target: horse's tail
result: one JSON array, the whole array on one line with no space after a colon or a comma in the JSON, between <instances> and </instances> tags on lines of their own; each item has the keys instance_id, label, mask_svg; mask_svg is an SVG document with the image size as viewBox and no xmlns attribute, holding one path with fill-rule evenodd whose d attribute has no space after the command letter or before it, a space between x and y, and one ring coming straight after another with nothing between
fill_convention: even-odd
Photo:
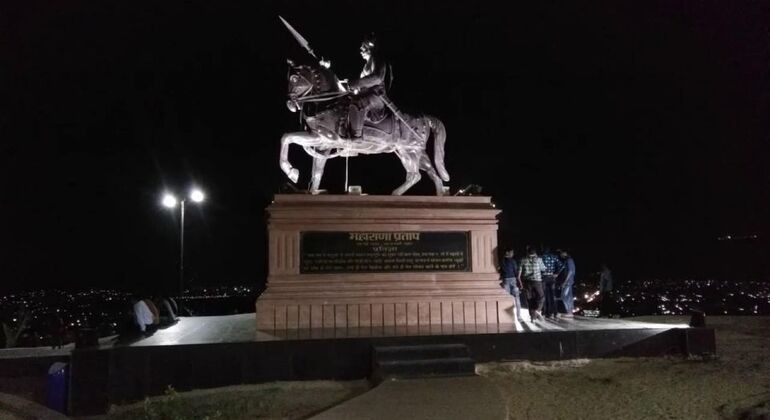
<instances>
[{"instance_id":1,"label":"horse's tail","mask_svg":"<svg viewBox=\"0 0 770 420\"><path fill-rule=\"evenodd\" d=\"M427 117L427 118L434 135L434 163L439 175L443 181L448 182L450 177L445 167L444 160L445 153L444 149L446 137L446 132L445 127L442 121L434 117Z\"/></svg>"}]
</instances>

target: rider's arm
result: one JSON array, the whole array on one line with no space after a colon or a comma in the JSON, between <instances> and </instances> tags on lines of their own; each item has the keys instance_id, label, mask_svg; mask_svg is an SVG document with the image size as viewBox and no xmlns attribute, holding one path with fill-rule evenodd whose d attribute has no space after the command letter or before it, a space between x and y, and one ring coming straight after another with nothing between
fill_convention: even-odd
<instances>
[{"instance_id":1,"label":"rider's arm","mask_svg":"<svg viewBox=\"0 0 770 420\"><path fill-rule=\"evenodd\" d=\"M357 80L351 84L351 88L362 89L384 84L385 78L385 74L386 70L384 65L379 65L375 61L375 71L371 74L367 76L361 78Z\"/></svg>"}]
</instances>

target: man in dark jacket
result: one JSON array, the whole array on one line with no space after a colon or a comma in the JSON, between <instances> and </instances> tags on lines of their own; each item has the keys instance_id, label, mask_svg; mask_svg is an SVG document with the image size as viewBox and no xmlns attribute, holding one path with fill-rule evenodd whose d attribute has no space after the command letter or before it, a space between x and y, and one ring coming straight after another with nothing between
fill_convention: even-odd
<instances>
[{"instance_id":1,"label":"man in dark jacket","mask_svg":"<svg viewBox=\"0 0 770 420\"><path fill-rule=\"evenodd\" d=\"M521 321L521 317L520 306L521 308L520 292L522 288L521 284L518 278L518 266L517 262L514 258L514 251L510 249L506 250L500 269L503 285L503 286L507 292L513 296L513 300L516 311L516 319Z\"/></svg>"}]
</instances>

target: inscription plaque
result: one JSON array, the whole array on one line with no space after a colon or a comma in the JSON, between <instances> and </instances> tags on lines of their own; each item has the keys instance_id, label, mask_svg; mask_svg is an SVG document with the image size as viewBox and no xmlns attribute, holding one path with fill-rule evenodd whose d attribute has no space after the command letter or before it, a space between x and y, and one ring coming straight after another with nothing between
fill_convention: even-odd
<instances>
[{"instance_id":1,"label":"inscription plaque","mask_svg":"<svg viewBox=\"0 0 770 420\"><path fill-rule=\"evenodd\" d=\"M470 271L469 256L469 232L302 232L300 246L300 274L320 273L417 272Z\"/></svg>"}]
</instances>

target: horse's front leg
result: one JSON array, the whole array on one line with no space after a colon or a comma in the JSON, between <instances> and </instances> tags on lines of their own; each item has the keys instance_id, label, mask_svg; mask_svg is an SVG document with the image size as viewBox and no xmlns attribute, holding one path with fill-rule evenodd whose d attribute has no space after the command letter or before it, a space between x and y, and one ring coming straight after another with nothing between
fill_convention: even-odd
<instances>
[{"instance_id":1,"label":"horse's front leg","mask_svg":"<svg viewBox=\"0 0 770 420\"><path fill-rule=\"evenodd\" d=\"M314 157L313 162L312 175L312 179L310 191L313 194L318 194L322 177L323 177L324 170L327 159L325 158Z\"/></svg>"},{"instance_id":2,"label":"horse's front leg","mask_svg":"<svg viewBox=\"0 0 770 420\"><path fill-rule=\"evenodd\" d=\"M294 143L296 143L301 139L299 138L307 133L285 133L281 140L281 146L279 164L282 170L289 178L292 182L296 183L299 178L299 171L290 164L288 157L289 146Z\"/></svg>"}]
</instances>

